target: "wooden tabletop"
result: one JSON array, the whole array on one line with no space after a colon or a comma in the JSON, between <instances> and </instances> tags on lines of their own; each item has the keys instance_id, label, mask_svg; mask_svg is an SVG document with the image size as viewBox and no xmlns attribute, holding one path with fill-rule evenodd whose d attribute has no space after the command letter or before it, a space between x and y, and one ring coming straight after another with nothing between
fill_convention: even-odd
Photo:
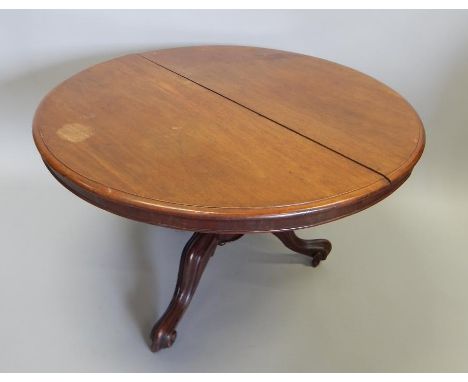
<instances>
[{"instance_id":1,"label":"wooden tabletop","mask_svg":"<svg viewBox=\"0 0 468 382\"><path fill-rule=\"evenodd\" d=\"M33 135L41 156L51 172L62 184L82 198L102 208L129 218L163 226L202 232L236 233L274 231L300 228L324 223L359 211L386 197L406 180L422 153L425 141L423 126L416 112L399 94L377 80L347 67L314 57L268 49L232 46L202 46L162 50L120 57L94 66L68 79L48 94L37 109L33 125Z\"/></svg>"}]
</instances>

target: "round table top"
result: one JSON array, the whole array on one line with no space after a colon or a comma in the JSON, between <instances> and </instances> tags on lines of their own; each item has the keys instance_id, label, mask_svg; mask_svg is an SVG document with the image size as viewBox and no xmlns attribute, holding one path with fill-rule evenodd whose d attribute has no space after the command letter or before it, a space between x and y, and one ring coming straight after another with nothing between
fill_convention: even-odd
<instances>
[{"instance_id":1,"label":"round table top","mask_svg":"<svg viewBox=\"0 0 468 382\"><path fill-rule=\"evenodd\" d=\"M200 46L160 50L123 56L94 66L68 79L49 93L38 107L32 126L35 142L47 167L60 182L80 197L104 209L129 218L163 226L202 232L236 233L286 230L313 226L351 214L366 208L387 196L406 180L423 151L425 139L423 126L416 112L399 94L371 77L336 63L300 54L261 48L233 46Z\"/></svg>"}]
</instances>

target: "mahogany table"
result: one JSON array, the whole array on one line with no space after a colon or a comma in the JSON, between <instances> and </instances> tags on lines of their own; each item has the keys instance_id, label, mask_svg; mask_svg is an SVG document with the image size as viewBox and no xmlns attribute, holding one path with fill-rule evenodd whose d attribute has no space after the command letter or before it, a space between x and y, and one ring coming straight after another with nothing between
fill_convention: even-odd
<instances>
[{"instance_id":1,"label":"mahogany table","mask_svg":"<svg viewBox=\"0 0 468 382\"><path fill-rule=\"evenodd\" d=\"M209 259L218 246L238 239L245 233L271 232L291 250L310 257L313 267L326 258L332 248L329 240L299 240L293 230L325 223L361 211L388 196L406 180L422 153L425 142L424 128L416 112L399 94L371 77L336 63L295 53L251 47L229 46L199 46L154 51L120 57L94 66L68 79L49 93L38 107L33 124L34 140L46 166L57 180L76 195L103 209L128 218L152 224L195 232L182 252L176 288L171 303L151 332L152 352L171 346L176 338L175 328L189 304Z\"/></svg>"}]
</instances>

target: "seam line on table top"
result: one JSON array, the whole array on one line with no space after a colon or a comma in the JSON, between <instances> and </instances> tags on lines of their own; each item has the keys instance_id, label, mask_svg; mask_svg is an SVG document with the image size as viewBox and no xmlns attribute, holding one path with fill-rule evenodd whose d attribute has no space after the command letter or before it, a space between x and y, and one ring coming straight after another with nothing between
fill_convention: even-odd
<instances>
[{"instance_id":1,"label":"seam line on table top","mask_svg":"<svg viewBox=\"0 0 468 382\"><path fill-rule=\"evenodd\" d=\"M220 96L237 105L252 112L257 115L266 119L302 137L319 145L324 148L329 150L371 171L379 175L391 184L392 182L386 175L356 160L345 155L340 152L325 145L320 142L313 139L297 131L284 124L273 119L227 96L198 82L159 63L141 54L137 54L142 58L158 66L199 86L207 90Z\"/></svg>"}]
</instances>

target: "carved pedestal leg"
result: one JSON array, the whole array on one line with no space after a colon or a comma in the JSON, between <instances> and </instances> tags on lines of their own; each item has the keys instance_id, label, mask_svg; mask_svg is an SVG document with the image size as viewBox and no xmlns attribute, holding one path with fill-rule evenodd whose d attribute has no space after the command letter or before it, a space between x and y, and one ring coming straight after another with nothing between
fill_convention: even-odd
<instances>
[{"instance_id":1,"label":"carved pedestal leg","mask_svg":"<svg viewBox=\"0 0 468 382\"><path fill-rule=\"evenodd\" d=\"M175 329L182 316L190 303L201 277L210 257L214 254L217 245L224 245L225 243L239 239L243 235L224 235L212 234L194 233L185 246L181 258L177 282L173 297L166 311L154 326L151 332L151 338L152 340L151 351L156 352L163 348L169 347L174 343L177 334Z\"/></svg>"},{"instance_id":2,"label":"carved pedestal leg","mask_svg":"<svg viewBox=\"0 0 468 382\"><path fill-rule=\"evenodd\" d=\"M282 232L274 232L273 234L280 239L285 246L295 252L308 256L312 258L312 266L317 267L321 261L326 259L332 248L331 243L327 240L323 239L307 240L302 239L297 236L294 231L286 231Z\"/></svg>"}]
</instances>

